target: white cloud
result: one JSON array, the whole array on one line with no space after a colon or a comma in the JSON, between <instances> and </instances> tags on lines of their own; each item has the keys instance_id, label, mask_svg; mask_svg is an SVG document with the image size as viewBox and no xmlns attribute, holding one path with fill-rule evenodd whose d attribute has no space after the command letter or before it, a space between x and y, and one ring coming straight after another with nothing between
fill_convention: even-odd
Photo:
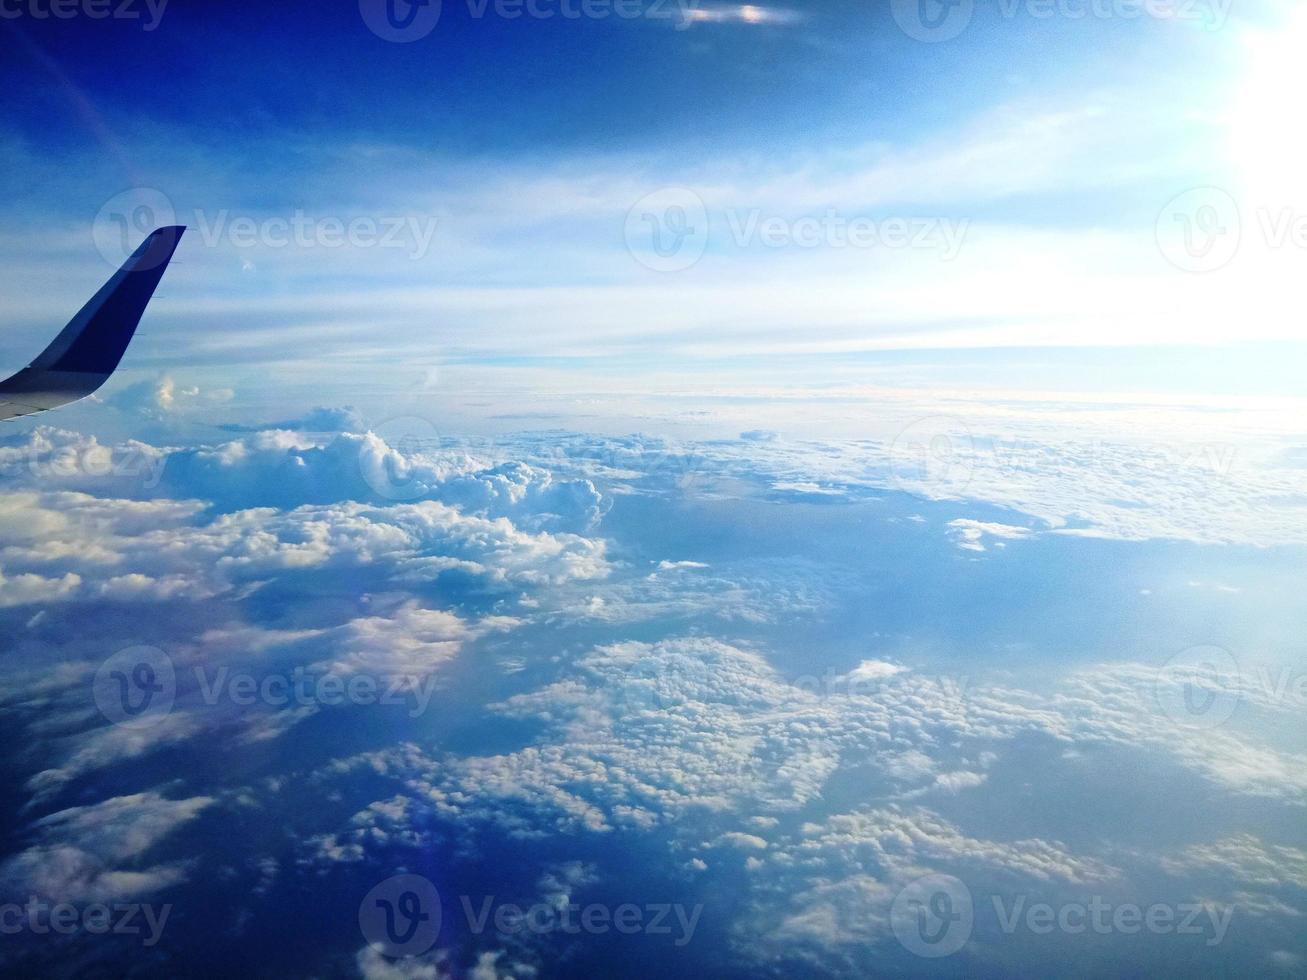
<instances>
[{"instance_id":1,"label":"white cloud","mask_svg":"<svg viewBox=\"0 0 1307 980\"><path fill-rule=\"evenodd\" d=\"M57 578L45 577L32 573L25 573L14 575L6 575L0 569L0 607L32 604L58 601L67 598L77 591L81 583L81 577L74 573L67 573Z\"/></svg>"},{"instance_id":2,"label":"white cloud","mask_svg":"<svg viewBox=\"0 0 1307 980\"><path fill-rule=\"evenodd\" d=\"M1288 885L1307 891L1307 850L1293 846L1268 843L1251 834L1244 833L1212 842L1191 845L1179 853L1161 858L1162 867L1177 875L1203 871L1219 874L1225 878L1263 887L1281 887Z\"/></svg>"},{"instance_id":3,"label":"white cloud","mask_svg":"<svg viewBox=\"0 0 1307 980\"><path fill-rule=\"evenodd\" d=\"M141 859L159 842L189 822L215 801L207 796L171 801L155 791L108 799L94 805L73 807L39 819L31 827L39 842L7 860L0 868L0 879L7 895L39 895L53 902L110 901L139 898L186 880L186 864L176 862L140 867Z\"/></svg>"},{"instance_id":4,"label":"white cloud","mask_svg":"<svg viewBox=\"0 0 1307 980\"><path fill-rule=\"evenodd\" d=\"M851 682L863 682L879 680L891 677L903 672L906 668L901 665L886 661L873 659L864 660L846 675L845 679Z\"/></svg>"},{"instance_id":5,"label":"white cloud","mask_svg":"<svg viewBox=\"0 0 1307 980\"><path fill-rule=\"evenodd\" d=\"M1005 540L1018 540L1029 537L1031 533L1029 529L998 523L959 518L948 523L954 541L961 550L980 552L986 551L985 542L987 538L999 538L998 546L1002 547Z\"/></svg>"},{"instance_id":6,"label":"white cloud","mask_svg":"<svg viewBox=\"0 0 1307 980\"><path fill-rule=\"evenodd\" d=\"M0 605L97 596L121 600L202 598L231 591L244 583L285 572L343 565L376 566L380 574L402 582L424 582L453 567L498 583L543 584L604 577L608 572L603 542L573 534L522 531L506 518L477 517L435 501L378 506L349 502L298 507L289 511L255 508L200 518L200 507L186 502L138 502L65 492L11 494L0 499L16 530L3 554L11 567L19 564L62 571L57 577L31 571L7 572L0 580Z\"/></svg>"}]
</instances>

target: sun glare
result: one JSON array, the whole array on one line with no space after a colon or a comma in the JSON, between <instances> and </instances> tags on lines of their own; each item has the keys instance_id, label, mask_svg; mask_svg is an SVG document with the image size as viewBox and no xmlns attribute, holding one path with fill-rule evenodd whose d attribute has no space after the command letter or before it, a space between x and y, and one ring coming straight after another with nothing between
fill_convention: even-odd
<instances>
[{"instance_id":1,"label":"sun glare","mask_svg":"<svg viewBox=\"0 0 1307 980\"><path fill-rule=\"evenodd\" d=\"M1240 184L1240 197L1254 206L1283 208L1307 205L1307 128L1302 117L1302 102L1307 86L1307 8L1291 12L1286 23L1276 30L1251 32L1245 37L1246 71L1234 100L1230 133L1230 149Z\"/></svg>"}]
</instances>

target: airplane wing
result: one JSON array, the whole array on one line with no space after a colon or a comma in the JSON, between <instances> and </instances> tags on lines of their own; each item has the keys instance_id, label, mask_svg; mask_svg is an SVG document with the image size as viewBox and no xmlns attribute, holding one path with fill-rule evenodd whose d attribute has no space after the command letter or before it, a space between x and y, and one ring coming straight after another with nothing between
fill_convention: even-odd
<instances>
[{"instance_id":1,"label":"airplane wing","mask_svg":"<svg viewBox=\"0 0 1307 980\"><path fill-rule=\"evenodd\" d=\"M85 397L100 388L117 367L158 284L180 240L184 225L159 228L148 236L112 278L86 304L53 341L29 366L0 383L0 421L50 410Z\"/></svg>"}]
</instances>

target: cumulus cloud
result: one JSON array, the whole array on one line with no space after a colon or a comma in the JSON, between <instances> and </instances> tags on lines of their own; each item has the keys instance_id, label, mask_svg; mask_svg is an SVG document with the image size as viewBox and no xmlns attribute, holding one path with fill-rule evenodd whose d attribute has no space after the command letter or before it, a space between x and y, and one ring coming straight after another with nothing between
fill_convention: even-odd
<instances>
[{"instance_id":1,"label":"cumulus cloud","mask_svg":"<svg viewBox=\"0 0 1307 980\"><path fill-rule=\"evenodd\" d=\"M888 937L889 907L899 890L916 876L943 869L983 888L1009 889L1014 879L1070 896L1123 880L1123 853L1094 846L1071 847L1053 838L995 839L967 832L939 811L957 794L979 792L1008 744L1035 734L1066 745L1112 744L1169 753L1175 763L1236 793L1297 795L1293 760L1230 732L1196 742L1177 739L1171 721L1154 705L1156 674L1128 664L1071 674L1051 693L981 685L951 688L892 663L872 660L861 665L877 683L831 696L786 683L759 653L706 637L602 646L580 658L565 678L494 706L503 715L543 725L543 734L519 750L485 757L432 753L414 744L341 761L342 773L361 767L399 783L406 805L369 814L367 827L382 826L387 840L422 846L426 836L411 816L416 805L427 819L533 838L565 830L595 835L665 826L675 829L675 852L700 872L724 862L750 871L749 913L735 924L741 955L758 956L810 945L818 956L852 954ZM1237 840L1207 852L1197 849L1168 859L1172 873L1191 875L1225 862L1242 862L1250 885L1277 859ZM849 769L877 774L867 792L883 802L793 822ZM330 838L329 849L368 849L369 836L350 830ZM1292 869L1298 856L1287 851L1278 858ZM1089 695L1088 684L1114 695Z\"/></svg>"},{"instance_id":2,"label":"cumulus cloud","mask_svg":"<svg viewBox=\"0 0 1307 980\"><path fill-rule=\"evenodd\" d=\"M471 452L457 445L431 447L421 439L413 447L394 448L373 432L336 431L335 425L349 422L351 413L325 410L307 420L333 424L329 431L308 431L297 428L260 429L225 442L179 447L158 447L135 441L104 444L93 437L44 426L0 442L0 469L19 485L34 491L69 490L128 499L203 499L223 510L264 507L287 509L306 504L439 502L477 516L508 519L530 529L586 531L603 515L607 504L588 479L561 479L549 469Z\"/></svg>"},{"instance_id":3,"label":"cumulus cloud","mask_svg":"<svg viewBox=\"0 0 1307 980\"><path fill-rule=\"evenodd\" d=\"M384 506L351 502L301 506L285 512L265 507L208 515L200 502L105 499L74 492L24 493L0 496L0 518L12 532L0 556L9 566L27 565L32 571L8 572L0 584L0 596L7 605L54 599L101 597L130 600L210 597L276 573L346 565L369 566L400 581L426 581L451 568L498 583L544 583L603 577L608 571L603 542L573 534L523 531L506 518L477 517L435 500Z\"/></svg>"},{"instance_id":4,"label":"cumulus cloud","mask_svg":"<svg viewBox=\"0 0 1307 980\"><path fill-rule=\"evenodd\" d=\"M430 757L415 747L367 759L405 784L407 792L444 817L491 821L518 835L531 836L556 823L594 831L667 822L689 814L790 813L814 799L845 757L879 761L890 780L900 780L907 791L936 776L934 759L921 753L925 767L896 771L905 737L918 739L923 749L962 737L1009 737L1021 720L1005 718L999 705L977 709L934 681L879 670L876 688L831 698L784 681L759 653L707 638L679 638L652 644L629 642L600 647L578 660L573 675L534 692L515 696L493 707L508 717L537 720L547 725L543 738L515 753L483 757ZM957 791L966 777L951 775L940 786Z\"/></svg>"},{"instance_id":5,"label":"cumulus cloud","mask_svg":"<svg viewBox=\"0 0 1307 980\"><path fill-rule=\"evenodd\" d=\"M0 568L0 607L35 604L57 601L67 598L76 592L81 584L81 577L71 572L57 578L47 577L32 573L26 573L15 575L6 575Z\"/></svg>"},{"instance_id":6,"label":"cumulus cloud","mask_svg":"<svg viewBox=\"0 0 1307 980\"><path fill-rule=\"evenodd\" d=\"M705 638L684 638L652 644L624 643L603 647L578 660L572 676L494 707L509 717L541 721L547 732L537 742L511 754L481 757L430 757L414 747L369 761L404 782L409 792L446 816L492 821L528 837L557 822L595 831L667 821L692 812L782 813L796 809L819 794L827 779L851 759L874 763L888 781L882 792L919 798L925 788L952 795L980 786L995 755L987 747L1036 731L1064 741L1151 745L1202 776L1218 780L1233 791L1297 796L1296 759L1228 732L1199 741L1177 739L1171 722L1153 701L1155 675L1118 667L1115 697L1087 698L1080 689L1109 675L1107 668L1068 678L1066 691L1048 695L995 687L953 688L909 672L874 669L881 682L831 697L785 682L758 653ZM977 746L971 766L965 753L944 748L963 741Z\"/></svg>"},{"instance_id":7,"label":"cumulus cloud","mask_svg":"<svg viewBox=\"0 0 1307 980\"><path fill-rule=\"evenodd\" d=\"M881 660L870 659L863 661L845 676L848 681L856 683L881 680L903 672L906 668L899 664Z\"/></svg>"},{"instance_id":8,"label":"cumulus cloud","mask_svg":"<svg viewBox=\"0 0 1307 980\"><path fill-rule=\"evenodd\" d=\"M994 880L996 873L1019 877L1030 885L1043 882L1099 886L1118 877L1121 871L1099 860L1075 856L1057 843L1037 839L1003 842L969 837L939 815L923 808L866 808L805 823L796 835L779 837L760 859L767 874L768 888L753 899L751 916L737 928L745 955L761 959L776 954L778 946L797 943L812 944L826 950L849 949L889 938L890 904L905 885L930 869L946 869L971 881Z\"/></svg>"},{"instance_id":9,"label":"cumulus cloud","mask_svg":"<svg viewBox=\"0 0 1307 980\"><path fill-rule=\"evenodd\" d=\"M409 957L397 960L388 957L369 946L365 946L356 953L356 965L363 980L438 980L452 976L445 950L426 957Z\"/></svg>"},{"instance_id":10,"label":"cumulus cloud","mask_svg":"<svg viewBox=\"0 0 1307 980\"><path fill-rule=\"evenodd\" d=\"M180 678L198 666L454 678L469 651L489 650L503 688L476 688L477 701L452 723L482 725L491 742L429 737L426 727L389 740L363 725L293 771L238 791L251 810L295 780L331 802L305 821L302 867L347 876L391 848L429 849L453 828L469 853L483 839L541 840L565 833L577 859L545 862L528 880L553 905L604 879L598 840L664 847L682 877L740 873L742 914L733 929L743 956L758 938L843 949L881 942L895 891L912 876L934 870L1058 889L1119 882L1132 853L1092 839L1024 830L1008 839L966 817L968 804L1002 799L1008 756L1061 760L1104 748L1158 758L1208 793L1300 807L1307 761L1250 724L1183 733L1157 700L1169 679L1142 662L1048 671L1037 686L975 666L987 679L956 683L923 670L929 639L843 637L831 687L817 689L786 676L811 664L830 627L823 615L844 599L865 607L862 584L805 552L778 557L702 547L687 534L668 547L619 540L622 512L606 523L610 498L704 490L715 507L731 501L717 480L747 483L767 508L785 506L772 489L873 502L894 482L881 445L862 445L851 462L837 447L754 439L698 446L693 465L655 440L516 441L503 446L391 445L377 433L345 431L349 419L322 416L340 430L262 429L217 443L180 448L105 443L47 428L0 444L19 463L0 503L0 603L58 645L59 667L8 677L3 713L30 736L32 810L63 808L31 823L32 842L5 862L5 881L84 895L143 894L186 880L186 862L153 860L150 849L211 805L214 793L173 802L150 790L85 807L83 792L165 747L256 752L324 720L326 708L212 705L180 683L174 710L149 730L107 725L87 701L87 680L103 657L68 617L43 622L21 606L79 604L164 636ZM1090 487L1079 526L1038 520L1034 513L1070 499L1071 465L1023 517L963 517L899 526L951 557L952 545L974 552L1056 531L1149 536L1194 528L1191 500L1126 527ZM1303 855L1287 845L1227 835L1211 846L1174 849L1153 865L1187 887L1214 876L1239 881L1240 902L1269 916L1293 914ZM357 967L370 976L519 975L522 965L496 952L457 950L399 964L361 949ZM1283 722L1285 702L1233 677L1239 708ZM102 465L130 449L158 482L116 474ZM377 492L387 479L417 496L404 500ZM510 630L525 638L506 655L497 639ZM1143 496L1160 490L1160 481L1139 480ZM143 815L134 837L123 814Z\"/></svg>"},{"instance_id":11,"label":"cumulus cloud","mask_svg":"<svg viewBox=\"0 0 1307 980\"><path fill-rule=\"evenodd\" d=\"M298 417L253 425L230 423L223 425L222 429L233 432L257 432L269 430L290 430L331 433L338 432L362 432L366 430L366 425L358 411L350 405L336 408L318 406Z\"/></svg>"},{"instance_id":12,"label":"cumulus cloud","mask_svg":"<svg viewBox=\"0 0 1307 980\"><path fill-rule=\"evenodd\" d=\"M137 382L117 389L102 399L107 406L129 414L149 419L161 419L173 415L191 411L210 410L231 400L234 396L232 389L202 389L196 385L178 384L171 376L165 375L156 379Z\"/></svg>"},{"instance_id":13,"label":"cumulus cloud","mask_svg":"<svg viewBox=\"0 0 1307 980\"><path fill-rule=\"evenodd\" d=\"M437 950L421 956L392 959L368 946L358 951L355 960L362 980L452 980L457 977L463 977L467 980L522 980L535 976L537 971L532 967L509 960L505 951L490 950L478 953L467 970L459 970L449 950Z\"/></svg>"}]
</instances>

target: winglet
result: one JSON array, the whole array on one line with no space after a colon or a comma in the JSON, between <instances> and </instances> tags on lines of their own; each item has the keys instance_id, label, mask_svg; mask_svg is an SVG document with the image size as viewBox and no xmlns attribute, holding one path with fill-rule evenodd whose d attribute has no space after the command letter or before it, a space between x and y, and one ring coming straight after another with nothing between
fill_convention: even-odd
<instances>
[{"instance_id":1,"label":"winglet","mask_svg":"<svg viewBox=\"0 0 1307 980\"><path fill-rule=\"evenodd\" d=\"M44 351L26 368L0 384L0 420L53 409L91 394L105 382L118 365L180 241L185 226L167 226L150 233L114 276L93 296Z\"/></svg>"}]
</instances>

